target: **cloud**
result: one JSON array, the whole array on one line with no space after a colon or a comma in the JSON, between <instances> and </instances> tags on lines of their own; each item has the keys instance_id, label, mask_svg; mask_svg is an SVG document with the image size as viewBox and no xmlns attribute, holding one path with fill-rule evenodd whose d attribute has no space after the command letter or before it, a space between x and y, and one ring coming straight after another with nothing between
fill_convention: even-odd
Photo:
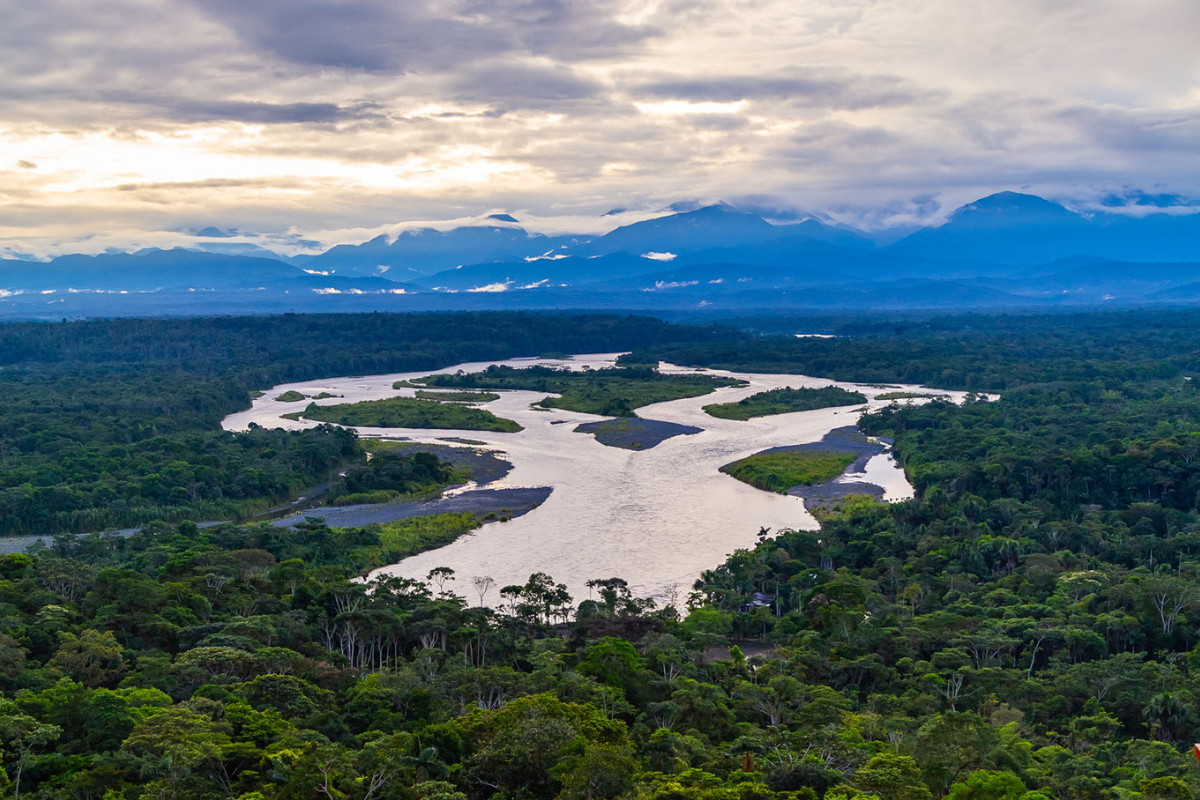
<instances>
[{"instance_id":1,"label":"cloud","mask_svg":"<svg viewBox=\"0 0 1200 800\"><path fill-rule=\"evenodd\" d=\"M379 107L373 104L360 104L350 107L342 106L335 103L273 103L257 101L203 100L192 101L182 98L163 98L156 102L140 97L136 102L159 106L171 119L186 122L228 121L255 124L319 124L380 117Z\"/></svg>"},{"instance_id":2,"label":"cloud","mask_svg":"<svg viewBox=\"0 0 1200 800\"><path fill-rule=\"evenodd\" d=\"M825 73L813 70L808 74L786 73L774 76L759 75L673 78L649 82L634 88L635 94L662 99L701 102L731 103L746 100L781 100L803 106L856 110L887 106L905 105L913 102L919 92L899 78L892 76L859 76L843 72Z\"/></svg>"},{"instance_id":3,"label":"cloud","mask_svg":"<svg viewBox=\"0 0 1200 800\"><path fill-rule=\"evenodd\" d=\"M295 64L374 71L444 70L469 61L514 54L585 58L617 54L653 32L647 27L621 23L613 13L620 6L611 2L578 3L567 0L502 0L494 3L477 0L404 0L357 0L353 2L333 0L192 0L192 4L231 30L241 41Z\"/></svg>"},{"instance_id":4,"label":"cloud","mask_svg":"<svg viewBox=\"0 0 1200 800\"><path fill-rule=\"evenodd\" d=\"M1200 7L1194 0L1022 0L987 4L945 0L656 0L255 0L42 0L12 5L0 30L0 176L0 251L45 254L71 248L146 246L211 226L257 232L244 242L298 252L310 239L328 245L402 227L513 211L531 231L595 233L650 214L681 198L748 198L780 219L815 217L875 228L921 224L994 190L1019 189L1070 201L1078 207L1177 208L1200 196L1200 83L1191 65ZM615 206L631 210L617 218L601 216Z\"/></svg>"},{"instance_id":5,"label":"cloud","mask_svg":"<svg viewBox=\"0 0 1200 800\"><path fill-rule=\"evenodd\" d=\"M461 103L485 105L495 110L509 111L516 108L533 109L558 109L596 98L604 91L600 81L582 76L571 67L540 60L501 61L480 62L457 72L449 82L448 96Z\"/></svg>"}]
</instances>

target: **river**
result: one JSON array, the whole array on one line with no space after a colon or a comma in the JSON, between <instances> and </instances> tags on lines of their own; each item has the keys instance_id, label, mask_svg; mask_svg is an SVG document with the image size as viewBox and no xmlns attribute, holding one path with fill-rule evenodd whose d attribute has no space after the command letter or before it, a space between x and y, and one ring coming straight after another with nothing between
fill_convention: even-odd
<instances>
[{"instance_id":1,"label":"river","mask_svg":"<svg viewBox=\"0 0 1200 800\"><path fill-rule=\"evenodd\" d=\"M753 545L760 529L815 529L818 525L799 498L763 492L718 472L718 467L768 448L817 441L832 429L854 424L862 406L813 410L740 421L712 418L700 408L709 403L735 401L767 389L837 385L872 397L885 391L930 391L914 385L883 389L796 375L771 375L700 370L744 379L749 385L719 389L710 395L655 404L637 409L640 417L700 427L702 433L675 436L647 450L626 450L601 445L593 436L573 431L578 423L604 419L593 415L556 410L536 410L530 405L546 394L521 391L508 392L482 406L525 427L520 433L358 427L361 436L434 442L454 436L478 441L503 452L515 468L488 488L553 487L549 498L534 511L510 521L491 523L445 547L416 555L379 571L422 580L433 567L450 566L458 575L451 587L476 604L471 582L475 576L491 576L498 586L484 599L488 605L499 602L498 587L525 582L532 572L545 572L566 585L577 602L590 596L584 582L593 578L622 577L636 595L685 599L699 573L717 566L735 549ZM224 419L225 429L244 430L252 421L265 427L304 428L316 423L283 419L282 414L302 409L305 404L273 400L289 389L310 395L326 392L341 396L316 402L334 404L413 394L413 389L392 389L393 382L419 378L432 372L419 372L331 379L276 386L254 401L252 408ZM906 499L913 491L888 453L870 459L864 480L884 487L886 500ZM492 364L610 367L617 354L592 354L561 361L521 359L456 365L436 372L478 371ZM965 394L936 390L960 403ZM870 408L883 407L888 401L870 400ZM663 364L662 371L692 371Z\"/></svg>"}]
</instances>

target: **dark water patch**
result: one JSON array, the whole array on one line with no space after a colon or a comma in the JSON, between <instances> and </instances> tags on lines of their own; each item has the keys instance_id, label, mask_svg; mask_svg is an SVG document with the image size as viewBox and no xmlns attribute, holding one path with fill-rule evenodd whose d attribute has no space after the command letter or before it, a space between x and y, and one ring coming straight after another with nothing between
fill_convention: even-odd
<instances>
[{"instance_id":1,"label":"dark water patch","mask_svg":"<svg viewBox=\"0 0 1200 800\"><path fill-rule=\"evenodd\" d=\"M329 527L357 527L377 523L387 523L409 518L439 514L469 512L484 518L515 518L525 514L542 504L553 491L549 486L528 488L480 489L433 500L322 508L274 521L269 524L279 527L291 527L309 517L322 518Z\"/></svg>"},{"instance_id":2,"label":"dark water patch","mask_svg":"<svg viewBox=\"0 0 1200 800\"><path fill-rule=\"evenodd\" d=\"M702 432L702 428L669 422L636 418L621 418L581 424L574 429L575 432L594 434L597 441L607 446L635 450L649 449L672 437L679 435L690 435Z\"/></svg>"},{"instance_id":3,"label":"dark water patch","mask_svg":"<svg viewBox=\"0 0 1200 800\"><path fill-rule=\"evenodd\" d=\"M883 500L885 489L875 484L855 481L849 482L838 482L836 480L812 486L799 486L788 490L787 495L798 497L804 500L806 508L811 511L814 507L829 506L851 495L869 495L878 500Z\"/></svg>"}]
</instances>

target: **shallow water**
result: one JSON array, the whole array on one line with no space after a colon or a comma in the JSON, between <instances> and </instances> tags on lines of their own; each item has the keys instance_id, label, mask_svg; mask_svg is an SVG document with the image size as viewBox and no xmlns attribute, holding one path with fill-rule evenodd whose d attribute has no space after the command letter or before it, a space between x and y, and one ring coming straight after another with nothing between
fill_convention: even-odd
<instances>
[{"instance_id":1,"label":"shallow water","mask_svg":"<svg viewBox=\"0 0 1200 800\"><path fill-rule=\"evenodd\" d=\"M488 488L550 486L554 489L546 503L523 517L504 523L491 523L445 547L415 556L378 571L422 580L433 567L448 566L457 572L456 589L476 603L470 579L486 574L499 586L523 582L539 570L566 584L576 601L588 598L587 579L624 577L636 595L664 597L676 592L684 598L701 571L717 567L734 549L753 545L759 529L813 529L817 525L799 498L763 492L718 472L720 466L771 447L816 441L835 428L855 423L863 406L822 409L741 421L712 418L700 409L710 403L735 401L766 389L836 385L872 396L880 392L858 385L796 375L766 375L700 370L745 379L750 385L720 389L709 395L646 406L637 411L641 417L702 427L702 433L671 438L651 449L635 451L602 446L592 436L572 431L578 423L603 419L593 415L556 410L535 410L529 405L546 395L533 392L508 392L484 407L525 427L521 433L400 429L358 428L365 437L403 437L428 443L452 435L482 441L502 451L515 467L510 474ZM245 429L251 421L266 427L305 428L316 423L281 419L280 414L303 409L306 403L281 403L272 399L288 389L312 395L324 391L344 396L317 402L331 404L413 394L413 389L392 390L392 382L431 374L424 372L332 379L273 387L248 410L228 417L222 425L229 430ZM913 491L890 455L875 455L855 479L885 487L885 500L909 498ZM534 363L575 368L609 366L618 354L597 354L561 361L524 359L456 365L438 372L477 371L493 363L527 366ZM938 392L961 402L963 393ZM693 370L664 365L661 370L684 372ZM888 403L871 400L867 405L876 409ZM484 602L498 602L498 588Z\"/></svg>"}]
</instances>

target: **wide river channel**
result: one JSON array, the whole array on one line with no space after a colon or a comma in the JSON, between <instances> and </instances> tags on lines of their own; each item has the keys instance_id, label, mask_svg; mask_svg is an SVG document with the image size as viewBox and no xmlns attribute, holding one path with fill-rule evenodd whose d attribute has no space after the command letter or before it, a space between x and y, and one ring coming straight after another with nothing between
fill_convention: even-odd
<instances>
[{"instance_id":1,"label":"wide river channel","mask_svg":"<svg viewBox=\"0 0 1200 800\"><path fill-rule=\"evenodd\" d=\"M482 406L523 426L520 433L358 427L360 436L445 444L448 436L484 442L514 464L511 473L487 488L553 487L549 498L532 512L505 522L492 522L450 544L385 567L380 571L422 580L433 567L448 566L457 572L453 587L473 604L479 602L470 585L475 576L491 576L498 586L524 583L532 572L545 572L568 587L576 602L590 596L584 582L594 578L623 577L637 596L685 597L700 572L716 567L735 549L753 545L760 529L814 529L818 526L801 499L755 489L719 472L719 467L768 448L819 441L830 430L856 423L862 405L783 414L742 421L717 419L701 410L706 404L735 401L767 389L837 385L873 397L888 391L934 391L915 386L879 388L796 375L772 375L686 369L664 364L662 372L696 371L740 378L749 385L720 389L707 395L638 408L639 417L700 427L702 433L676 436L646 450L628 450L602 445L591 435L573 431L577 424L605 419L588 414L532 408L546 394L513 390ZM244 430L252 422L264 427L305 428L317 423L282 418L306 406L273 399L289 389L311 396L323 392L341 396L315 402L334 404L412 395L414 389L393 389L393 383L432 374L423 372L347 377L276 386L254 401L251 409L227 417L222 424L226 430ZM884 487L886 500L906 499L913 490L888 453L873 456L857 479ZM590 354L565 360L529 359L461 364L434 372L480 371L494 362L518 367L536 364L577 369L610 367L618 354ZM935 391L961 403L964 393ZM499 601L498 587L484 599L488 605ZM871 399L867 405L876 410L890 401Z\"/></svg>"}]
</instances>

